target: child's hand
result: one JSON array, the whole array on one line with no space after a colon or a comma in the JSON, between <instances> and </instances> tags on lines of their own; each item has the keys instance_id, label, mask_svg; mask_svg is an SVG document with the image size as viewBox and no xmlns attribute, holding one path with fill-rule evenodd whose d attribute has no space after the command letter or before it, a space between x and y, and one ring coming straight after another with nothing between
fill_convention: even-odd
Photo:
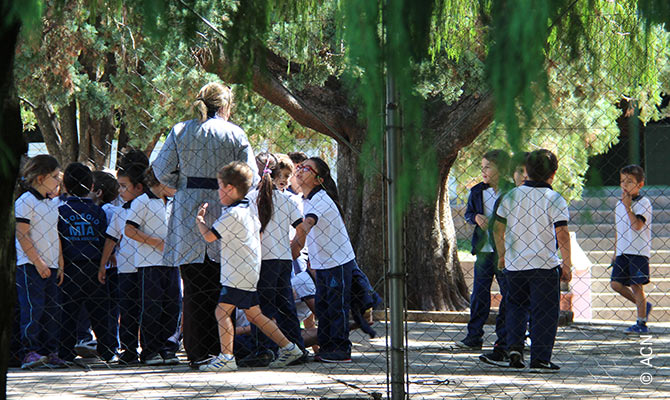
<instances>
[{"instance_id":1,"label":"child's hand","mask_svg":"<svg viewBox=\"0 0 670 400\"><path fill-rule=\"evenodd\" d=\"M622 202L627 211L631 208L632 202L632 198L631 194L624 190L622 190Z\"/></svg>"},{"instance_id":2,"label":"child's hand","mask_svg":"<svg viewBox=\"0 0 670 400\"><path fill-rule=\"evenodd\" d=\"M165 244L164 240L160 239L159 240L159 241L155 247L160 251L162 252L164 249L164 244Z\"/></svg>"},{"instance_id":3,"label":"child's hand","mask_svg":"<svg viewBox=\"0 0 670 400\"><path fill-rule=\"evenodd\" d=\"M475 217L475 221L480 228L484 230L487 230L488 226L488 221L487 217L481 214L477 214Z\"/></svg>"},{"instance_id":4,"label":"child's hand","mask_svg":"<svg viewBox=\"0 0 670 400\"><path fill-rule=\"evenodd\" d=\"M103 265L99 267L98 274L98 280L101 284L105 284L106 280L106 269L104 265Z\"/></svg>"},{"instance_id":5,"label":"child's hand","mask_svg":"<svg viewBox=\"0 0 670 400\"><path fill-rule=\"evenodd\" d=\"M57 271L57 286L61 286L63 282L64 278L64 269L63 267L59 267Z\"/></svg>"},{"instance_id":6,"label":"child's hand","mask_svg":"<svg viewBox=\"0 0 670 400\"><path fill-rule=\"evenodd\" d=\"M570 266L564 262L563 262L561 266L562 273L561 274L560 280L566 282L570 282L572 278L572 275L571 266Z\"/></svg>"},{"instance_id":7,"label":"child's hand","mask_svg":"<svg viewBox=\"0 0 670 400\"><path fill-rule=\"evenodd\" d=\"M199 207L198 212L196 217L196 221L204 224L205 222L204 218L206 214L207 206L208 208L208 203L204 203Z\"/></svg>"},{"instance_id":8,"label":"child's hand","mask_svg":"<svg viewBox=\"0 0 670 400\"><path fill-rule=\"evenodd\" d=\"M40 259L36 261L35 267L40 276L44 279L48 278L52 275L50 269L42 259Z\"/></svg>"},{"instance_id":9,"label":"child's hand","mask_svg":"<svg viewBox=\"0 0 670 400\"><path fill-rule=\"evenodd\" d=\"M499 271L503 271L505 267L505 261L504 257L499 257L498 260L497 264L497 268Z\"/></svg>"}]
</instances>

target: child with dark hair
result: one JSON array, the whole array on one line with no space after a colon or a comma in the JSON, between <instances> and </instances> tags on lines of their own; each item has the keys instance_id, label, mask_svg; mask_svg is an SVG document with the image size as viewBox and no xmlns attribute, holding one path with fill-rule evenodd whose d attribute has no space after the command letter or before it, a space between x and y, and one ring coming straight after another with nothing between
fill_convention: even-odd
<instances>
[{"instance_id":1,"label":"child with dark hair","mask_svg":"<svg viewBox=\"0 0 670 400\"><path fill-rule=\"evenodd\" d=\"M257 287L260 307L264 315L275 320L278 326L287 339L304 349L291 283L292 260L290 245L290 230L303 221L299 207L288 195L281 192L275 184L274 178L280 173L278 158L266 152L257 154L256 160L261 179L259 185L246 196L250 202L252 213L258 216L260 222L262 262ZM259 354L266 354L267 348L276 354L278 348L270 339L258 332L257 328L252 327L250 332L259 339L259 353L251 356L260 359ZM245 366L246 361L241 359L239 366Z\"/></svg>"},{"instance_id":2,"label":"child with dark hair","mask_svg":"<svg viewBox=\"0 0 670 400\"><path fill-rule=\"evenodd\" d=\"M22 194L15 202L16 234L16 286L18 301L21 350L17 356L22 358L21 367L25 369L41 366L46 363L59 367L66 365L57 353L59 344L60 321L60 295L58 287L63 278L63 261L57 226L58 221L57 204L52 198L57 196L61 179L60 167L57 160L50 155L42 154L29 159L22 169Z\"/></svg>"},{"instance_id":3,"label":"child with dark hair","mask_svg":"<svg viewBox=\"0 0 670 400\"><path fill-rule=\"evenodd\" d=\"M143 340L142 359L148 366L161 364L174 365L179 363L174 343L169 340L177 330L180 312L180 300L179 270L174 266L166 265L163 257L164 245L167 234L167 198L174 195L174 190L158 182L150 168L143 173L143 181L149 189L132 201L129 209L124 232L125 237L135 242L134 265L138 268L141 294L141 308L140 327Z\"/></svg>"},{"instance_id":4,"label":"child with dark hair","mask_svg":"<svg viewBox=\"0 0 670 400\"><path fill-rule=\"evenodd\" d=\"M89 197L93 182L93 175L88 167L80 163L71 163L65 170L63 180L65 189L69 195L59 208L58 230L61 238L65 266L64 271L65 275L62 287L62 307L63 311L60 356L63 360L73 361L76 356L75 350L77 321L81 307L85 307L88 313L92 328L97 339L97 353L104 362L114 360L117 344L116 336L109 327L111 308L110 297L107 287L96 280L104 242L104 233L107 226L107 218L104 211Z\"/></svg>"},{"instance_id":5,"label":"child with dark hair","mask_svg":"<svg viewBox=\"0 0 670 400\"><path fill-rule=\"evenodd\" d=\"M117 174L119 185L119 195L124 204L116 209L105 233L106 238L98 274L98 278L101 283L105 283L107 279L107 265L113 254L115 255L117 269L119 304L119 336L122 353L119 358L120 364L127 365L138 363L139 330L141 311L140 280L135 262L136 242L127 238L124 233L127 218L133 200L145 192L144 179L144 172L148 166L148 160L144 154L140 152L127 154L120 162Z\"/></svg>"},{"instance_id":6,"label":"child with dark hair","mask_svg":"<svg viewBox=\"0 0 670 400\"><path fill-rule=\"evenodd\" d=\"M620 170L620 186L622 190L622 196L615 209L615 219L616 237L612 264L611 287L623 297L636 305L637 317L636 323L625 330L626 333L648 333L647 321L653 305L646 298L643 285L650 283L649 259L651 252L651 228L653 213L651 201L647 197L640 195L640 190L644 185L644 170L638 165L627 165Z\"/></svg>"},{"instance_id":7,"label":"child with dark hair","mask_svg":"<svg viewBox=\"0 0 670 400\"><path fill-rule=\"evenodd\" d=\"M278 357L268 365L273 368L286 366L303 356L303 352L297 344L290 342L273 321L263 314L258 304L257 283L259 278L261 265L261 246L259 234L262 225L249 208L249 200L245 198L255 175L245 162L235 161L226 165L218 172L219 198L224 208L221 215L210 229L205 222L207 203L201 206L196 217L196 226L205 241L210 242L217 240L221 241L221 290L216 315L219 327L221 353L206 364L198 366L201 371L229 371L236 370L237 366L233 353L234 328L231 317L235 307L244 310L247 319L279 346Z\"/></svg>"},{"instance_id":8,"label":"child with dark hair","mask_svg":"<svg viewBox=\"0 0 670 400\"><path fill-rule=\"evenodd\" d=\"M505 182L501 177L506 177L509 160L509 155L501 150L491 150L484 154L481 161L482 182L472 187L468 199L465 218L468 223L475 225L471 242L472 246L471 254L476 255L473 284L470 302L470 319L467 326L467 336L462 340L455 343L457 347L468 349L478 349L482 347L484 331L483 327L489 315L491 299L491 286L494 276L500 281L499 276L495 273L496 257L488 235L489 220L493 214L493 210L500 193L500 186Z\"/></svg>"},{"instance_id":9,"label":"child with dark hair","mask_svg":"<svg viewBox=\"0 0 670 400\"><path fill-rule=\"evenodd\" d=\"M547 149L532 151L526 159L526 168L529 179L522 185L513 189L503 197L495 217L494 233L499 269L503 269L508 289L506 319L507 343L509 347L509 366L518 369L525 368L523 353L526 326L530 318L530 336L531 340L530 369L534 372L557 372L560 368L550 361L557 331L560 308L560 289L559 280L571 281L571 257L570 238L567 224L569 216L566 200L551 188L558 165L556 156ZM557 252L557 244L562 256L560 261Z\"/></svg>"},{"instance_id":10,"label":"child with dark hair","mask_svg":"<svg viewBox=\"0 0 670 400\"><path fill-rule=\"evenodd\" d=\"M357 267L355 255L344 224L336 186L327 164L320 158L314 157L304 161L297 169L296 180L304 194L303 222L296 228L296 234L291 244L293 258L297 258L306 241L309 249L311 268L316 271L316 286L315 311L319 322L317 335L320 350L316 357L317 361L337 363L351 362L351 343L349 339L349 316L351 304L352 275Z\"/></svg>"}]
</instances>

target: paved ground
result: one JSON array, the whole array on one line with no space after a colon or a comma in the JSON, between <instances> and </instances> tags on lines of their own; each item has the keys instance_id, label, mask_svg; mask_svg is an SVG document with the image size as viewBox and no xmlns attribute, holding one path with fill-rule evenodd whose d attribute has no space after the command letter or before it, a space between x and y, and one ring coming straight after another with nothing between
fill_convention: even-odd
<instances>
[{"instance_id":1,"label":"paved ground","mask_svg":"<svg viewBox=\"0 0 670 400\"><path fill-rule=\"evenodd\" d=\"M479 352L466 352L454 349L452 343L463 335L465 324L414 322L408 324L408 386L411 399L477 398L616 399L670 399L670 324L658 324L647 337L629 337L620 332L624 325L575 323L567 327L560 327L553 361L562 366L560 373L549 375L540 375L489 366L478 362ZM279 370L247 369L232 373L202 373L191 370L185 365L173 367L146 367L122 368L93 362L88 368L31 371L11 370L8 374L8 399L156 399L160 398L267 399L364 399L387 398L387 380L386 337L369 340L356 331L352 336L354 343L354 363L346 365L332 365L313 363ZM385 325L377 322L376 329L384 335ZM492 343L491 327L487 325L488 341Z\"/></svg>"}]
</instances>

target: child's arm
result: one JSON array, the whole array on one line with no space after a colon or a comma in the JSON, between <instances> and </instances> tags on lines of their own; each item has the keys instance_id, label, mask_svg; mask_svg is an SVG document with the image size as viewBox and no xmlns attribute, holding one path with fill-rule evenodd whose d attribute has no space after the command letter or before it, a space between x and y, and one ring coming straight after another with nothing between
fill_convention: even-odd
<instances>
[{"instance_id":1,"label":"child's arm","mask_svg":"<svg viewBox=\"0 0 670 400\"><path fill-rule=\"evenodd\" d=\"M504 262L505 252L505 224L498 220L493 221L493 235L496 248L496 251L498 255L498 269L503 270L505 266L505 260Z\"/></svg>"},{"instance_id":2,"label":"child's arm","mask_svg":"<svg viewBox=\"0 0 670 400\"><path fill-rule=\"evenodd\" d=\"M159 250L163 252L164 242L161 238L149 235L141 231L136 227L130 224L126 224L124 234L127 238L137 241L141 243L145 243Z\"/></svg>"},{"instance_id":3,"label":"child's arm","mask_svg":"<svg viewBox=\"0 0 670 400\"><path fill-rule=\"evenodd\" d=\"M309 216L303 220L303 222L296 227L296 233L291 243L291 249L293 260L297 259L300 255L300 253L305 244L305 240L307 235L311 230L316 223L315 219Z\"/></svg>"},{"instance_id":4,"label":"child's arm","mask_svg":"<svg viewBox=\"0 0 670 400\"><path fill-rule=\"evenodd\" d=\"M205 241L209 243L218 240L216 236L212 231L206 224L204 218L206 214L206 210L208 206L208 203L203 203L198 210L196 218L196 224L200 233Z\"/></svg>"},{"instance_id":5,"label":"child's arm","mask_svg":"<svg viewBox=\"0 0 670 400\"><path fill-rule=\"evenodd\" d=\"M571 258L571 247L569 230L567 225L563 225L555 228L558 245L559 249L561 253L562 259L561 270L562 268L561 280L567 282L571 280L572 276L571 267L572 269Z\"/></svg>"},{"instance_id":6,"label":"child's arm","mask_svg":"<svg viewBox=\"0 0 670 400\"><path fill-rule=\"evenodd\" d=\"M64 259L62 249L62 244L60 240L59 241L59 255L57 275L57 285L60 286L62 285L64 278Z\"/></svg>"},{"instance_id":7,"label":"child's arm","mask_svg":"<svg viewBox=\"0 0 670 400\"><path fill-rule=\"evenodd\" d=\"M35 267L42 278L47 278L51 275L51 271L39 254L30 235L29 235L31 227L29 223L21 222L16 222L16 237L21 247L30 261Z\"/></svg>"},{"instance_id":8,"label":"child's arm","mask_svg":"<svg viewBox=\"0 0 670 400\"><path fill-rule=\"evenodd\" d=\"M632 229L636 231L640 231L644 226L645 222L642 218L635 214L632 208L632 196L624 191L622 194L622 202L625 208Z\"/></svg>"},{"instance_id":9,"label":"child's arm","mask_svg":"<svg viewBox=\"0 0 670 400\"><path fill-rule=\"evenodd\" d=\"M116 245L115 241L106 237L104 245L101 259L98 272L98 279L101 284L105 284L106 278L106 266L114 249Z\"/></svg>"}]
</instances>

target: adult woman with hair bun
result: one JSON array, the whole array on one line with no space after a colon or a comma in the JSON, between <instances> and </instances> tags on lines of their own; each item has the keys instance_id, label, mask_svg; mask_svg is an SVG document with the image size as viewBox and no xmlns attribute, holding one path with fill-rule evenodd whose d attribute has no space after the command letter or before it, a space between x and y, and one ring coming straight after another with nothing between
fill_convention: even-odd
<instances>
[{"instance_id":1,"label":"adult woman with hair bun","mask_svg":"<svg viewBox=\"0 0 670 400\"><path fill-rule=\"evenodd\" d=\"M205 220L210 225L221 215L218 196L217 170L232 161L246 162L257 176L255 158L247 137L243 130L229 121L233 99L231 89L219 83L211 82L202 87L193 104L195 118L175 125L171 130L162 148L152 166L156 176L161 183L176 189L173 207L168 223L168 235L165 243L164 258L165 265L179 265L184 286L183 309L183 343L189 360L194 368L211 355L219 353L218 329L215 314L220 289L219 242L206 243L192 221L202 203L211 204Z\"/></svg>"}]
</instances>

